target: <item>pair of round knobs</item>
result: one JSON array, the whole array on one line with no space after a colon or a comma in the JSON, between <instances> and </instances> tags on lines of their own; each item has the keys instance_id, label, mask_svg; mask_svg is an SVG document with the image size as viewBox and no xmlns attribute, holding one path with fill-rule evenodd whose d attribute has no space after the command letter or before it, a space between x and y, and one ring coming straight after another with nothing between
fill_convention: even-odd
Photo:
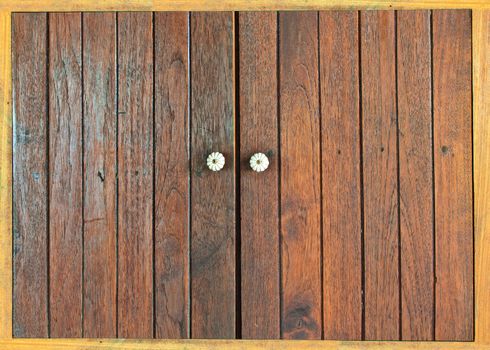
<instances>
[{"instance_id":1,"label":"pair of round knobs","mask_svg":"<svg viewBox=\"0 0 490 350\"><path fill-rule=\"evenodd\" d=\"M249 163L252 170L258 172L262 172L266 170L269 165L269 161L266 155L262 153L255 153L250 159ZM219 171L224 168L225 162L225 158L223 154L219 152L213 152L208 156L207 161L207 165L210 170L215 171Z\"/></svg>"}]
</instances>

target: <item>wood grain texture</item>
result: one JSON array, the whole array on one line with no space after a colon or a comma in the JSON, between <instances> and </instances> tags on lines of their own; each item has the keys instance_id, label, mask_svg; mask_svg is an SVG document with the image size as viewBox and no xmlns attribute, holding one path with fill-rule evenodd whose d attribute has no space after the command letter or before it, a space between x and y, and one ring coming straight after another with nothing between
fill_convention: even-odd
<instances>
[{"instance_id":1,"label":"wood grain texture","mask_svg":"<svg viewBox=\"0 0 490 350\"><path fill-rule=\"evenodd\" d=\"M83 160L82 145L82 74L81 30L81 13L58 13L49 15L49 220L49 279L50 337L80 337L82 333L82 271L83 233L82 229L83 209L82 164Z\"/></svg>"},{"instance_id":2,"label":"wood grain texture","mask_svg":"<svg viewBox=\"0 0 490 350\"><path fill-rule=\"evenodd\" d=\"M433 62L434 130L435 196L436 272L436 323L435 336L436 340L472 340L474 331L473 316L473 245L472 129L471 57L471 11L442 10L433 12Z\"/></svg>"},{"instance_id":3,"label":"wood grain texture","mask_svg":"<svg viewBox=\"0 0 490 350\"><path fill-rule=\"evenodd\" d=\"M13 334L12 329L12 322L13 318L12 311L12 247L13 242L12 235L12 164L13 157L12 150L12 101L11 90L12 86L11 53L11 14L3 11L0 14L0 134L0 244L0 339L11 338Z\"/></svg>"},{"instance_id":4,"label":"wood grain texture","mask_svg":"<svg viewBox=\"0 0 490 350\"><path fill-rule=\"evenodd\" d=\"M153 197L153 60L152 13L118 13L118 188L118 336L128 338L151 338L153 334Z\"/></svg>"},{"instance_id":5,"label":"wood grain texture","mask_svg":"<svg viewBox=\"0 0 490 350\"><path fill-rule=\"evenodd\" d=\"M490 124L488 118L490 114L490 62L489 58L490 48L490 11L472 11L473 33L472 37L473 43L473 120L474 198L475 272L476 276L475 281L475 342L490 342L490 275L486 272L490 270L490 221L489 217L490 208L488 199L490 195Z\"/></svg>"},{"instance_id":6,"label":"wood grain texture","mask_svg":"<svg viewBox=\"0 0 490 350\"><path fill-rule=\"evenodd\" d=\"M84 337L116 337L116 279L117 275L116 244L116 148L117 144L116 125L116 15L112 13L84 13L83 18L83 70L84 136L84 285L83 295L84 301Z\"/></svg>"},{"instance_id":7,"label":"wood grain texture","mask_svg":"<svg viewBox=\"0 0 490 350\"><path fill-rule=\"evenodd\" d=\"M433 340L434 324L434 253L433 169L432 124L431 49L430 11L397 11L397 65L399 161L400 212L401 306L402 340Z\"/></svg>"},{"instance_id":8,"label":"wood grain texture","mask_svg":"<svg viewBox=\"0 0 490 350\"><path fill-rule=\"evenodd\" d=\"M350 11L320 12L319 24L321 108L322 132L322 165L323 181L322 185L323 217L323 303L324 335L326 339L341 339L360 340L362 336L362 260L361 212L360 151L359 89L358 12Z\"/></svg>"},{"instance_id":9,"label":"wood grain texture","mask_svg":"<svg viewBox=\"0 0 490 350\"><path fill-rule=\"evenodd\" d=\"M155 164L155 304L155 325L157 338L189 338L189 332L189 208L189 172L188 73L188 13L155 13Z\"/></svg>"},{"instance_id":10,"label":"wood grain texture","mask_svg":"<svg viewBox=\"0 0 490 350\"><path fill-rule=\"evenodd\" d=\"M46 83L47 51L47 14L12 14L12 64L14 124L13 155L13 235L14 239L13 252L13 337L48 337L47 309L48 305L47 254L47 200L48 196L47 175L47 101ZM29 28L38 28L34 32Z\"/></svg>"},{"instance_id":11,"label":"wood grain texture","mask_svg":"<svg viewBox=\"0 0 490 350\"><path fill-rule=\"evenodd\" d=\"M280 206L281 216L281 252L282 270L281 291L282 303L281 324L282 336L287 339L320 339L322 331L321 298L321 242L320 237L321 233L320 130L318 72L318 25L316 12L283 12L279 13L280 122L281 182L280 186L281 196Z\"/></svg>"},{"instance_id":12,"label":"wood grain texture","mask_svg":"<svg viewBox=\"0 0 490 350\"><path fill-rule=\"evenodd\" d=\"M398 220L397 152L396 84L395 79L395 38L394 13L390 11L362 11L361 16L361 60L362 82L363 172L364 202L365 293L365 340L399 340L399 291Z\"/></svg>"},{"instance_id":13,"label":"wood grain texture","mask_svg":"<svg viewBox=\"0 0 490 350\"><path fill-rule=\"evenodd\" d=\"M459 342L410 342L338 341L311 340L307 341L289 340L200 340L196 339L188 340L137 340L119 339L115 340L99 339L59 339L55 340L49 339L42 340L38 339L9 339L0 341L0 347L7 350L29 350L34 348L41 350L108 350L112 349L131 350L213 350L217 349L238 350L323 350L486 350L490 345L489 343Z\"/></svg>"},{"instance_id":14,"label":"wood grain texture","mask_svg":"<svg viewBox=\"0 0 490 350\"><path fill-rule=\"evenodd\" d=\"M192 338L235 338L236 317L235 310L235 241L235 203L234 112L233 15L230 11L218 13L192 13L191 18L191 182L191 295L191 316ZM211 172L206 165L206 159L209 154L218 150L225 156L226 162L225 167L219 172Z\"/></svg>"},{"instance_id":15,"label":"wood grain texture","mask_svg":"<svg viewBox=\"0 0 490 350\"><path fill-rule=\"evenodd\" d=\"M236 11L269 10L312 10L345 9L350 10L354 8L365 9L378 9L382 10L393 9L431 9L436 8L489 9L490 5L487 0L354 0L285 0L281 1L273 0L225 0L221 1L209 0L182 0L168 1L146 0L25 0L14 2L7 0L0 0L0 11L28 11L32 12L47 11Z\"/></svg>"},{"instance_id":16,"label":"wood grain texture","mask_svg":"<svg viewBox=\"0 0 490 350\"><path fill-rule=\"evenodd\" d=\"M239 36L239 55L238 59L239 75L240 160L241 224L241 303L242 337L246 339L272 339L280 337L279 245L278 188L278 126L277 103L277 14L273 12L244 12L239 14L238 32ZM264 173L256 173L250 168L249 159L256 152L267 154L270 162L269 167Z\"/></svg>"}]
</instances>

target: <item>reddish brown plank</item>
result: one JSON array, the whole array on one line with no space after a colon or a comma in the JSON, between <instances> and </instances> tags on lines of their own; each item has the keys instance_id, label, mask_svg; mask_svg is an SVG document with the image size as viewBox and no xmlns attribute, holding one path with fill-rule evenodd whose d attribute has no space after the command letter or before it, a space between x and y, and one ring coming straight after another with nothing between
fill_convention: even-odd
<instances>
[{"instance_id":1,"label":"reddish brown plank","mask_svg":"<svg viewBox=\"0 0 490 350\"><path fill-rule=\"evenodd\" d=\"M274 339L280 337L279 245L278 190L278 165L277 161L278 149L277 94L277 14L273 12L242 12L239 16L238 26L239 40L239 105L241 170L240 175L241 185L241 303L242 337L252 339ZM267 154L270 162L269 168L264 173L256 173L250 168L249 159L256 151Z\"/></svg>"},{"instance_id":2,"label":"reddish brown plank","mask_svg":"<svg viewBox=\"0 0 490 350\"><path fill-rule=\"evenodd\" d=\"M47 173L47 94L46 90L47 30L47 15L42 14L12 14L12 70L13 100L13 234L13 337L48 337L47 289Z\"/></svg>"},{"instance_id":3,"label":"reddish brown plank","mask_svg":"<svg viewBox=\"0 0 490 350\"><path fill-rule=\"evenodd\" d=\"M433 222L434 218L433 209L432 109L431 92L431 56L430 11L397 11L397 55L399 148L400 214L401 303L402 307L401 321L402 327L401 340L432 340L434 316Z\"/></svg>"},{"instance_id":4,"label":"reddish brown plank","mask_svg":"<svg viewBox=\"0 0 490 350\"><path fill-rule=\"evenodd\" d=\"M362 336L362 260L360 165L359 99L358 11L329 11L320 13L320 71L322 132L323 212L323 251L324 335L326 339L351 339L360 340Z\"/></svg>"},{"instance_id":5,"label":"reddish brown plank","mask_svg":"<svg viewBox=\"0 0 490 350\"><path fill-rule=\"evenodd\" d=\"M83 216L82 191L82 90L81 13L54 13L49 15L49 226L50 244L49 248L50 270L49 274L50 294L50 324L52 337L81 337L82 333L82 220Z\"/></svg>"},{"instance_id":6,"label":"reddish brown plank","mask_svg":"<svg viewBox=\"0 0 490 350\"><path fill-rule=\"evenodd\" d=\"M113 13L84 13L83 18L83 30L84 132L84 294L84 336L95 338L116 337L116 182L116 112L115 107L116 65L115 20L117 16Z\"/></svg>"},{"instance_id":7,"label":"reddish brown plank","mask_svg":"<svg viewBox=\"0 0 490 350\"><path fill-rule=\"evenodd\" d=\"M280 210L281 214L282 300L281 324L282 336L288 339L320 339L322 331L321 298L321 255L320 236L321 232L320 209L321 205L320 162L320 133L318 71L318 25L316 12L280 12L279 17L280 112L281 194Z\"/></svg>"},{"instance_id":8,"label":"reddish brown plank","mask_svg":"<svg viewBox=\"0 0 490 350\"><path fill-rule=\"evenodd\" d=\"M152 14L147 12L127 12L118 14L118 188L118 336L128 338L151 338L153 334L153 204L153 59Z\"/></svg>"},{"instance_id":9,"label":"reddish brown plank","mask_svg":"<svg viewBox=\"0 0 490 350\"><path fill-rule=\"evenodd\" d=\"M193 338L235 338L235 332L235 197L234 131L234 87L233 46L233 14L228 12L192 13L191 18L191 138L191 264L191 292L192 314L191 325ZM221 171L216 173L209 170L206 165L207 155L215 151L223 153L226 159L225 167Z\"/></svg>"},{"instance_id":10,"label":"reddish brown plank","mask_svg":"<svg viewBox=\"0 0 490 350\"><path fill-rule=\"evenodd\" d=\"M155 314L156 338L189 338L189 333L189 210L188 206L189 202L188 97L188 12L166 13L155 13L155 165Z\"/></svg>"},{"instance_id":11,"label":"reddish brown plank","mask_svg":"<svg viewBox=\"0 0 490 350\"><path fill-rule=\"evenodd\" d=\"M397 159L397 130L395 64L395 24L393 11L361 11L361 66L362 76L363 178L364 209L365 329L366 340L399 340L399 295L398 212Z\"/></svg>"},{"instance_id":12,"label":"reddish brown plank","mask_svg":"<svg viewBox=\"0 0 490 350\"><path fill-rule=\"evenodd\" d=\"M435 185L436 282L436 323L435 336L436 340L472 340L474 331L473 316L473 242L472 183L472 137L471 32L471 11L433 11L433 53L434 139Z\"/></svg>"}]
</instances>

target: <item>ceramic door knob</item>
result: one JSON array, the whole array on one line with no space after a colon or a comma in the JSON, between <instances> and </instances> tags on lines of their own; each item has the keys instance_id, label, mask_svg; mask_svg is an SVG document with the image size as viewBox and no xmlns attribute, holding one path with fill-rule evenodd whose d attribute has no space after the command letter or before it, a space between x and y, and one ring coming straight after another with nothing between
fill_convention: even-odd
<instances>
[{"instance_id":1,"label":"ceramic door knob","mask_svg":"<svg viewBox=\"0 0 490 350\"><path fill-rule=\"evenodd\" d=\"M269 165L269 161L266 155L262 153L255 153L250 159L250 165L253 170L257 172L261 172L265 171L268 167Z\"/></svg>"},{"instance_id":2,"label":"ceramic door knob","mask_svg":"<svg viewBox=\"0 0 490 350\"><path fill-rule=\"evenodd\" d=\"M208 168L212 171L219 171L224 167L225 163L225 158L223 154L219 152L212 152L207 158L207 164Z\"/></svg>"}]
</instances>

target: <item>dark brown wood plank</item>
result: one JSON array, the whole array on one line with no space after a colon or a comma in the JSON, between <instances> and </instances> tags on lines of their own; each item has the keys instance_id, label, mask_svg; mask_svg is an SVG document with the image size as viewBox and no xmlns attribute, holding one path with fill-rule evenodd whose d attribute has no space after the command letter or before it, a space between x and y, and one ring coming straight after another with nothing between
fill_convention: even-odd
<instances>
[{"instance_id":1,"label":"dark brown wood plank","mask_svg":"<svg viewBox=\"0 0 490 350\"><path fill-rule=\"evenodd\" d=\"M361 55L362 89L363 165L365 277L365 340L399 340L399 289L398 216L397 155L397 130L395 64L395 24L393 11L361 11Z\"/></svg>"},{"instance_id":2,"label":"dark brown wood plank","mask_svg":"<svg viewBox=\"0 0 490 350\"><path fill-rule=\"evenodd\" d=\"M115 100L116 96L116 44L115 39L116 17L115 13L84 13L83 18L83 34L84 128L84 294L84 336L93 338L116 337L116 270L117 266L116 255L116 118Z\"/></svg>"},{"instance_id":3,"label":"dark brown wood plank","mask_svg":"<svg viewBox=\"0 0 490 350\"><path fill-rule=\"evenodd\" d=\"M321 233L320 134L318 73L318 25L316 12L280 12L279 19L280 110L281 195L280 210L281 210L282 302L281 324L283 337L289 339L320 339L322 332L321 295L321 254L320 237Z\"/></svg>"},{"instance_id":4,"label":"dark brown wood plank","mask_svg":"<svg viewBox=\"0 0 490 350\"><path fill-rule=\"evenodd\" d=\"M241 187L241 303L242 337L252 339L274 339L280 337L279 245L278 188L278 161L277 68L277 14L273 12L241 12L239 16L238 26L239 40L239 105L241 170L240 175ZM256 151L268 155L270 166L265 172L257 173L250 168L249 159Z\"/></svg>"},{"instance_id":5,"label":"dark brown wood plank","mask_svg":"<svg viewBox=\"0 0 490 350\"><path fill-rule=\"evenodd\" d=\"M155 326L157 338L189 338L189 204L188 99L188 12L166 13L155 13L155 165L155 308Z\"/></svg>"},{"instance_id":6,"label":"dark brown wood plank","mask_svg":"<svg viewBox=\"0 0 490 350\"><path fill-rule=\"evenodd\" d=\"M118 14L118 199L118 336L128 338L151 338L153 334L153 206L153 60L152 14L147 12L127 12Z\"/></svg>"},{"instance_id":7,"label":"dark brown wood plank","mask_svg":"<svg viewBox=\"0 0 490 350\"><path fill-rule=\"evenodd\" d=\"M47 158L46 154L47 142L47 94L46 90L47 38L47 14L39 13L37 14L12 14L12 69L13 99L13 232L13 333L13 337L48 337L47 234Z\"/></svg>"},{"instance_id":8,"label":"dark brown wood plank","mask_svg":"<svg viewBox=\"0 0 490 350\"><path fill-rule=\"evenodd\" d=\"M474 331L473 312L473 242L472 183L472 107L471 62L472 58L471 49L471 11L448 11L433 11L433 48L434 144L435 176L436 290L436 323L435 336L436 340L472 340Z\"/></svg>"},{"instance_id":9,"label":"dark brown wood plank","mask_svg":"<svg viewBox=\"0 0 490 350\"><path fill-rule=\"evenodd\" d=\"M398 120L400 189L400 215L401 303L402 307L401 322L402 340L433 340L434 298L433 223L434 218L433 209L432 109L431 92L431 58L430 11L397 11Z\"/></svg>"},{"instance_id":10,"label":"dark brown wood plank","mask_svg":"<svg viewBox=\"0 0 490 350\"><path fill-rule=\"evenodd\" d=\"M320 71L322 132L323 212L323 251L324 335L326 339L345 339L360 340L362 336L362 260L360 162L359 97L358 11L329 11L320 13Z\"/></svg>"},{"instance_id":11,"label":"dark brown wood plank","mask_svg":"<svg viewBox=\"0 0 490 350\"><path fill-rule=\"evenodd\" d=\"M191 268L192 338L235 338L235 333L235 198L234 129L234 78L233 55L233 14L229 12L202 13L191 15L191 150ZM206 164L207 155L215 151L223 153L226 159L225 167L221 171L216 173L209 170Z\"/></svg>"},{"instance_id":12,"label":"dark brown wood plank","mask_svg":"<svg viewBox=\"0 0 490 350\"><path fill-rule=\"evenodd\" d=\"M49 249L50 269L49 279L50 289L50 324L52 337L82 337L82 242L83 238L82 225L83 212L82 193L82 156L82 86L81 13L49 13L49 197L49 225L50 245Z\"/></svg>"}]
</instances>

